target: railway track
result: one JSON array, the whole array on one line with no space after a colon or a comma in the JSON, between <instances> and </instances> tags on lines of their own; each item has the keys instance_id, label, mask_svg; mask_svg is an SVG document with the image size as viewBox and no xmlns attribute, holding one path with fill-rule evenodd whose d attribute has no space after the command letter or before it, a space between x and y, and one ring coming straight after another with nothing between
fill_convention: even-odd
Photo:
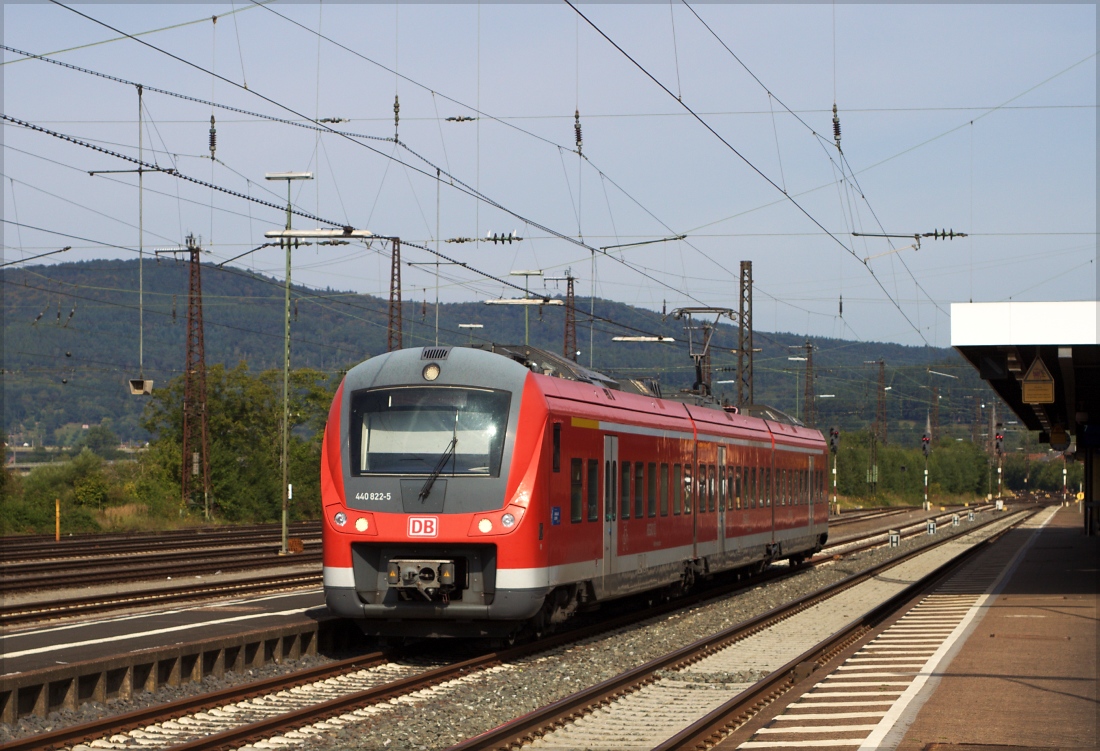
<instances>
[{"instance_id":1,"label":"railway track","mask_svg":"<svg viewBox=\"0 0 1100 751\"><path fill-rule=\"evenodd\" d=\"M957 557L944 555L951 541L930 550L921 550L845 580L826 591L805 597L640 666L609 681L591 687L455 746L449 751L488 751L492 749L570 749L577 748L660 749L709 748L796 684L811 677L815 671L896 612L933 583L953 573L986 545L976 544ZM991 523L1000 528L981 542L990 542L1030 515L1021 511L1013 518ZM747 665L766 676L758 681L731 682L728 677ZM863 672L888 695L896 696L892 682L880 680L884 674ZM849 612L857 612L873 602L869 609L853 620ZM892 587L880 575L889 568ZM841 680L831 684L836 688L850 687Z\"/></svg>"},{"instance_id":2,"label":"railway track","mask_svg":"<svg viewBox=\"0 0 1100 751\"><path fill-rule=\"evenodd\" d=\"M392 704L379 704L403 696L402 702L416 701L486 675L499 666L539 652L544 653L637 623L642 618L652 618L722 594L712 591L666 604L641 614L635 613L516 648L482 655L436 667L424 666L408 675L409 666L396 666L382 655L371 655L283 679L284 683L245 686L239 689L161 707L159 716L146 711L121 716L90 726L69 729L8 744L10 751L37 748L60 748L97 739L96 748L154 748L171 746L178 749L236 748L261 738L283 735L288 743L352 722L365 721ZM701 640L714 649L719 642L730 640L732 631ZM770 614L770 618L781 622L791 618L790 610ZM664 663L671 666L686 659L680 651ZM795 610L813 607L808 599L793 606ZM831 596L821 592L812 601L816 603ZM764 629L759 619L749 628ZM758 586L763 580L755 578L749 586ZM862 574L861 582L874 575ZM857 584L849 580L846 589ZM729 591L744 585L730 585Z\"/></svg>"},{"instance_id":3,"label":"railway track","mask_svg":"<svg viewBox=\"0 0 1100 751\"><path fill-rule=\"evenodd\" d=\"M131 563L100 561L85 564L77 568L65 567L40 572L36 569L33 573L11 574L0 568L0 595L59 588L59 584L69 587L110 584L165 578L202 575L288 565L320 564L321 558L320 541L309 545L306 551L287 557L279 556L277 548L250 552L228 550L213 557L207 553L160 554L147 556Z\"/></svg>"},{"instance_id":4,"label":"railway track","mask_svg":"<svg viewBox=\"0 0 1100 751\"><path fill-rule=\"evenodd\" d=\"M173 549L235 545L241 543L281 542L281 527L272 524L214 528L199 528L152 533L100 534L65 537L56 542L52 536L12 536L0 537L0 563L5 563L74 558L97 555L116 555ZM296 537L317 537L320 533L320 521L295 523L289 526L289 535Z\"/></svg>"},{"instance_id":5,"label":"railway track","mask_svg":"<svg viewBox=\"0 0 1100 751\"><path fill-rule=\"evenodd\" d=\"M163 605L198 599L211 599L268 592L283 589L319 586L322 580L319 574L301 573L251 578L247 581L216 584L181 581L176 585L159 587L127 593L73 597L13 605L5 603L0 608L0 628L48 619L97 614L123 608ZM888 542L885 529L853 535L829 545L817 556L817 560L826 560L840 553L849 554L871 549ZM292 559L278 558L277 563L310 564L320 561L319 555L307 542L307 553L295 555ZM908 539L924 532L926 520L921 519L901 529L901 538ZM102 576L90 575L85 581L103 584ZM939 520L949 519L954 513L945 512L933 517ZM220 566L217 571L239 570L226 566ZM977 513L993 506L981 506L974 508ZM4 579L0 576L0 592L3 592ZM179 574L178 567L174 576L178 579L187 574ZM189 575L205 572L188 570ZM149 570L145 569L145 578L149 577ZM214 569L207 565L208 573Z\"/></svg>"},{"instance_id":6,"label":"railway track","mask_svg":"<svg viewBox=\"0 0 1100 751\"><path fill-rule=\"evenodd\" d=\"M52 599L21 605L0 605L0 628L20 624L33 623L55 618L100 614L127 608L165 605L173 603L257 594L262 594L291 589L321 587L323 577L319 572L255 577L250 579L215 583L191 583L177 582L175 586L93 597L79 597L63 599Z\"/></svg>"},{"instance_id":7,"label":"railway track","mask_svg":"<svg viewBox=\"0 0 1100 751\"><path fill-rule=\"evenodd\" d=\"M154 606L198 599L207 599L267 592L282 589L318 586L321 582L321 574L296 573L286 575L257 577L244 582L215 584L180 581L177 585L157 587L136 592L62 598L15 605L6 603L0 606L0 628L52 618L97 614L123 608ZM841 552L848 554L870 549L887 542L884 529L850 536L827 547L818 557L831 557ZM307 542L307 553L294 555L293 559L260 557L259 562L311 564L321 560L315 548ZM249 562L241 561L241 568L233 568L231 564L205 565L206 571L188 570L182 573L177 566L171 573L176 579L195 574L241 570ZM922 520L902 529L902 539L922 533L926 521ZM80 578L84 582L102 584L104 576L93 573ZM146 575L135 578L150 578L150 567L138 569ZM0 593L6 592L4 577L0 574ZM54 584L49 577L37 579L39 583ZM166 561L174 561L171 553L165 553ZM67 583L76 583L78 579L65 577ZM975 511L986 510L991 506L976 507ZM950 518L949 512L936 519Z\"/></svg>"}]
</instances>

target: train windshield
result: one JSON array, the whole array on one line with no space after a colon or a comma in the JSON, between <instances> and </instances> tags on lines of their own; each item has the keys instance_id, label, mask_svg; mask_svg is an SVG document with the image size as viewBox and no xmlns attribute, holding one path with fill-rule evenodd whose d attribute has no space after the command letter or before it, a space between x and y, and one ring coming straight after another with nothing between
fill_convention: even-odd
<instances>
[{"instance_id":1,"label":"train windshield","mask_svg":"<svg viewBox=\"0 0 1100 751\"><path fill-rule=\"evenodd\" d=\"M499 476L511 396L509 392L479 389L440 387L410 387L366 391L353 395L349 435L352 472L357 475L380 474L411 474L476 475Z\"/></svg>"}]
</instances>

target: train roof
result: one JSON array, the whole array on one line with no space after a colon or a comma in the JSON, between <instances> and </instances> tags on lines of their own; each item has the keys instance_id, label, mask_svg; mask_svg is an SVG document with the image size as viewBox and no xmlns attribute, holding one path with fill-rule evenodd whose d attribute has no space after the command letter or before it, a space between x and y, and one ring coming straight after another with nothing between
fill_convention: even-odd
<instances>
[{"instance_id":1,"label":"train roof","mask_svg":"<svg viewBox=\"0 0 1100 751\"><path fill-rule=\"evenodd\" d=\"M492 343L472 347L507 357L540 374L599 386L603 388L684 403L694 406L737 413L777 423L800 427L806 427L800 420L777 409L766 405L747 405L739 407L721 403L712 396L686 391L681 393L663 394L657 378L627 379L619 380L581 365L558 354L536 347L525 345Z\"/></svg>"}]
</instances>

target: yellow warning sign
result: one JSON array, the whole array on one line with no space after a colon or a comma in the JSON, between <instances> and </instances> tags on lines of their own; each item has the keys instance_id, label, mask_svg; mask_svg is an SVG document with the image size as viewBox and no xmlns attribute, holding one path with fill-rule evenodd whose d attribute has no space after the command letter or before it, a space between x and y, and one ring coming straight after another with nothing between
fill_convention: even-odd
<instances>
[{"instance_id":1,"label":"yellow warning sign","mask_svg":"<svg viewBox=\"0 0 1100 751\"><path fill-rule=\"evenodd\" d=\"M1040 357L1037 357L1030 366L1022 382L1022 401L1027 404L1050 404L1054 402L1054 380Z\"/></svg>"}]
</instances>

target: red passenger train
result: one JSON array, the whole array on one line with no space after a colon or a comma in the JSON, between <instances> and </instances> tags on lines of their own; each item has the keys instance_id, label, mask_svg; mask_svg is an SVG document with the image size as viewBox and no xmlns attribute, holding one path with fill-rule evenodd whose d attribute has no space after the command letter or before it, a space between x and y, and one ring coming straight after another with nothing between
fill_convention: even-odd
<instances>
[{"instance_id":1,"label":"red passenger train","mask_svg":"<svg viewBox=\"0 0 1100 751\"><path fill-rule=\"evenodd\" d=\"M404 349L373 358L349 370L332 403L322 449L321 472L325 593L330 611L355 620L367 634L410 636L508 636L527 626L539 632L603 601L649 590L680 590L713 573L787 559L796 563L822 548L827 538L826 445L822 435L766 407L738 411L659 397L656 387L633 381L621 384L540 349L496 346L490 349L435 347Z\"/></svg>"}]
</instances>

